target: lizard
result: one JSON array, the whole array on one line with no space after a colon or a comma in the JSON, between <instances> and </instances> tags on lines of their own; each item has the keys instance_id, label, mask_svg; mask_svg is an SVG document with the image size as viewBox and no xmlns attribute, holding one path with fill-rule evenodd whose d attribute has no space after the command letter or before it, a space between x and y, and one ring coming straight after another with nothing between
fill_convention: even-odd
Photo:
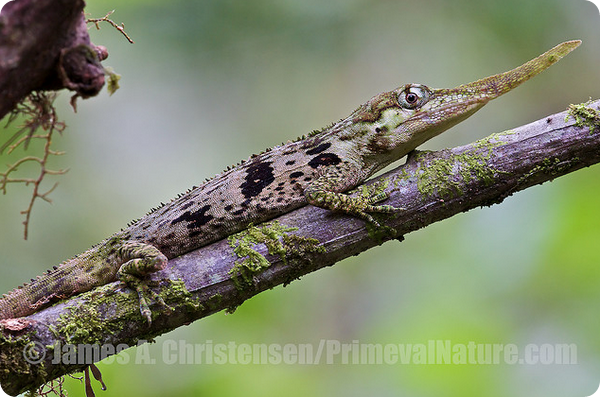
<instances>
[{"instance_id":1,"label":"lizard","mask_svg":"<svg viewBox=\"0 0 600 397\"><path fill-rule=\"evenodd\" d=\"M503 95L549 67L580 45L580 40L563 42L535 58L512 70L449 89L434 89L422 84L405 84L391 91L380 93L361 105L347 117L323 129L257 154L157 208L85 252L66 261L0 298L0 320L27 316L61 299L119 280L138 293L141 315L151 324L152 315L146 299L147 295L159 297L148 288L145 276L164 268L170 259L222 239L251 225L267 221L277 216L308 204L361 218L377 226L381 226L370 214L398 212L402 209L380 203L389 198L385 191L368 196L351 196L345 193L388 165L402 158L423 143L469 117L491 100Z\"/></svg>"}]
</instances>

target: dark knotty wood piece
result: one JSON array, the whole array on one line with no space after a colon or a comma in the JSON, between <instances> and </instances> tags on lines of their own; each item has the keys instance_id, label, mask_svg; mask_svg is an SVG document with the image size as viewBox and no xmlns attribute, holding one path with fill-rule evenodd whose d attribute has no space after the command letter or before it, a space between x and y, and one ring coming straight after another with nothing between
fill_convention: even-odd
<instances>
[{"instance_id":1,"label":"dark knotty wood piece","mask_svg":"<svg viewBox=\"0 0 600 397\"><path fill-rule=\"evenodd\" d=\"M0 15L0 98L0 118L4 117L24 98L34 90L57 90L65 88L75 91L79 96L87 97L96 95L104 85L104 71L100 61L106 57L106 50L91 44L83 12L85 4L83 0L14 0L4 6Z\"/></svg>"}]
</instances>

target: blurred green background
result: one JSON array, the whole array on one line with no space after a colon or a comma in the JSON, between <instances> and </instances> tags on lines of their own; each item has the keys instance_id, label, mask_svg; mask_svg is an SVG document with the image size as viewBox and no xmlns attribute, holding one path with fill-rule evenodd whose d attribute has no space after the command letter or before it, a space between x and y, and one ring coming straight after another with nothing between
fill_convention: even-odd
<instances>
[{"instance_id":1,"label":"blurred green background","mask_svg":"<svg viewBox=\"0 0 600 397\"><path fill-rule=\"evenodd\" d=\"M96 243L157 205L252 154L338 120L375 94L412 81L436 87L451 87L515 67L567 39L583 39L583 46L542 75L484 108L475 116L425 145L429 150L457 146L565 109L570 104L600 97L600 15L592 3L582 0L427 0L423 1L359 0L264 0L142 1L88 0L87 12L96 18L115 8L114 21L124 22L134 46L106 23L99 32L91 28L92 41L108 48L110 56L104 63L122 74L121 89L111 97L104 91L99 97L80 102L76 115L68 106L69 94L63 93L56 103L69 128L53 144L67 154L52 160L51 167L71 169L65 176L47 178L47 187L58 181L52 206L39 201L34 208L28 241L23 241L20 211L26 208L31 188L11 185L8 194L0 197L0 290L6 291ZM514 195L502 204L462 214L407 236L403 243L392 242L249 300L232 315L217 314L160 337L149 348L157 364L98 364L110 389L103 393L95 383L97 395L345 396L582 396L592 395L600 381L600 221L600 166L595 166ZM421 365L417 364L329 365L164 364L160 354L166 340L194 344L211 343L318 344L321 339L364 343L427 344L429 340L450 340L454 343L516 344L523 351L528 344L576 344L576 364ZM76 380L66 381L70 396L83 396L83 386ZM2 166L15 158L2 156ZM134 362L135 349L126 351Z\"/></svg>"}]
</instances>

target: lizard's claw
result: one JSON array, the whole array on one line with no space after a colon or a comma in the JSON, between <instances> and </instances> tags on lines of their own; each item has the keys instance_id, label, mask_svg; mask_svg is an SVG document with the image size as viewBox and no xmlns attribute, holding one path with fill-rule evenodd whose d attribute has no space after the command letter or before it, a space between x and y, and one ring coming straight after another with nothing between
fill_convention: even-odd
<instances>
[{"instance_id":1,"label":"lizard's claw","mask_svg":"<svg viewBox=\"0 0 600 397\"><path fill-rule=\"evenodd\" d=\"M150 326L152 323L152 315L147 298L149 295L153 301L159 304L159 305L172 311L174 309L168 305L160 295L148 287L147 282L131 275L120 276L121 280L129 287L135 290L137 293L139 301L140 313L147 321Z\"/></svg>"},{"instance_id":2,"label":"lizard's claw","mask_svg":"<svg viewBox=\"0 0 600 397\"><path fill-rule=\"evenodd\" d=\"M174 310L171 306L167 305L163 298L156 292L149 288L147 284L140 280L134 286L138 294L141 315L146 318L149 326L152 322L151 314L152 314L146 299L146 295L150 295L155 302L159 304L159 305L172 311Z\"/></svg>"},{"instance_id":3,"label":"lizard's claw","mask_svg":"<svg viewBox=\"0 0 600 397\"><path fill-rule=\"evenodd\" d=\"M367 202L369 202L371 204L380 202L385 200L389 198L389 194L386 192L383 191L370 196L369 196L365 198Z\"/></svg>"},{"instance_id":4,"label":"lizard's claw","mask_svg":"<svg viewBox=\"0 0 600 397\"><path fill-rule=\"evenodd\" d=\"M387 213L391 213L405 210L405 208L400 207L396 207L389 205L372 205L378 203L385 200L389 198L389 193L385 192L380 192L376 194L365 198L367 204L363 210L364 212Z\"/></svg>"},{"instance_id":5,"label":"lizard's claw","mask_svg":"<svg viewBox=\"0 0 600 397\"><path fill-rule=\"evenodd\" d=\"M405 208L388 205L372 205L385 200L389 198L389 194L386 192L381 192L365 198L365 205L355 214L365 220L376 228L387 234L388 233L393 235L397 234L395 229L385 225L381 225L370 213L393 213L403 211L405 210Z\"/></svg>"}]
</instances>

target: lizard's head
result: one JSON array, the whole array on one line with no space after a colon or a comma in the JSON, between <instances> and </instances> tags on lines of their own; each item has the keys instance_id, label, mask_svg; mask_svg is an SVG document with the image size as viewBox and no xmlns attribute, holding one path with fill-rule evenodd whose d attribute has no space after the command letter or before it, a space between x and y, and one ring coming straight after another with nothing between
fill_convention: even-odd
<instances>
[{"instance_id":1,"label":"lizard's head","mask_svg":"<svg viewBox=\"0 0 600 397\"><path fill-rule=\"evenodd\" d=\"M401 157L421 144L467 118L490 101L511 90L549 67L582 43L576 40L560 44L547 52L512 70L450 89L433 89L421 84L407 84L395 90L378 95L362 106L353 114L355 123L361 126L362 132L367 139L367 146L372 154L388 152L395 158Z\"/></svg>"}]
</instances>

